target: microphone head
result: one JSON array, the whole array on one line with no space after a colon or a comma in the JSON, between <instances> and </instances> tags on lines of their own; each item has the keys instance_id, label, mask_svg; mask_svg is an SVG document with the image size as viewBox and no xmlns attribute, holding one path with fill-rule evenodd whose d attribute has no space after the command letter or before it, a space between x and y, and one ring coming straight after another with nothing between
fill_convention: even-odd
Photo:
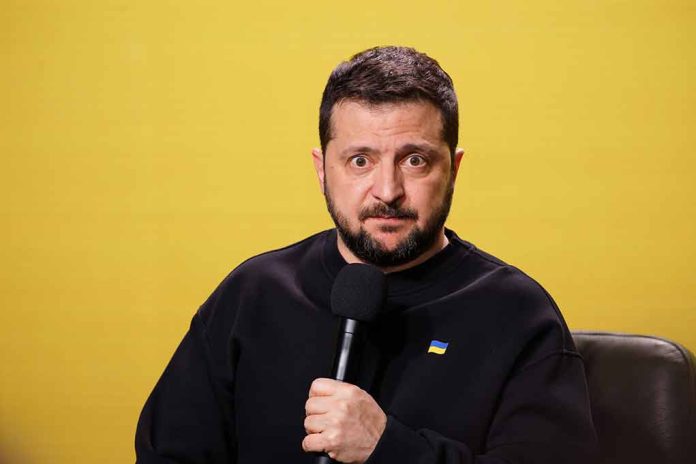
<instances>
[{"instance_id":1,"label":"microphone head","mask_svg":"<svg viewBox=\"0 0 696 464\"><path fill-rule=\"evenodd\" d=\"M344 266L339 272L334 282L331 292L331 309L334 314L340 317L353 319L363 322L369 322L374 319L384 303L386 295L386 278L383 272L373 265L355 263Z\"/></svg>"}]
</instances>

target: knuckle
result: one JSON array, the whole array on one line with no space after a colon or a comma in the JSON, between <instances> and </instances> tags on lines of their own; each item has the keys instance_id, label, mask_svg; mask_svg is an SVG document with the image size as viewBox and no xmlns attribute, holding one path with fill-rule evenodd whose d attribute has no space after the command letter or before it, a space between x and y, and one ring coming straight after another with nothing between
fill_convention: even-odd
<instances>
[{"instance_id":1,"label":"knuckle","mask_svg":"<svg viewBox=\"0 0 696 464\"><path fill-rule=\"evenodd\" d=\"M350 402L347 400L342 400L337 403L337 413L341 415L341 416L345 416L350 409Z\"/></svg>"},{"instance_id":2,"label":"knuckle","mask_svg":"<svg viewBox=\"0 0 696 464\"><path fill-rule=\"evenodd\" d=\"M347 391L350 397L358 397L362 391L358 386L352 384L348 386Z\"/></svg>"},{"instance_id":3,"label":"knuckle","mask_svg":"<svg viewBox=\"0 0 696 464\"><path fill-rule=\"evenodd\" d=\"M332 430L332 431L326 434L326 438L327 448L331 448L332 449L337 447L340 443L340 433L336 430Z\"/></svg>"}]
</instances>

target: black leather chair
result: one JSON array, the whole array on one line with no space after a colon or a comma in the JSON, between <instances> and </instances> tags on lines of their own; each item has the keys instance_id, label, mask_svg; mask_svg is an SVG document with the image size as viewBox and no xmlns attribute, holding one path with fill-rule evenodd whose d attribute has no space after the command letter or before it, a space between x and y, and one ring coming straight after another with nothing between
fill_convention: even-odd
<instances>
[{"instance_id":1,"label":"black leather chair","mask_svg":"<svg viewBox=\"0 0 696 464\"><path fill-rule=\"evenodd\" d=\"M573 337L577 347L584 359L593 417L599 440L601 464L696 464L696 360L693 354L679 344L656 337L600 332L574 332Z\"/></svg>"}]
</instances>

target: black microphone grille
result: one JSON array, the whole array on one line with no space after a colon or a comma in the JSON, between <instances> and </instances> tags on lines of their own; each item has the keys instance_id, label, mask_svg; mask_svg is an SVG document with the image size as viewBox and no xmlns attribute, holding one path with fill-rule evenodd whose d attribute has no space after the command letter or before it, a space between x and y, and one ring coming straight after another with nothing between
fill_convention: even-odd
<instances>
[{"instance_id":1,"label":"black microphone grille","mask_svg":"<svg viewBox=\"0 0 696 464\"><path fill-rule=\"evenodd\" d=\"M344 266L337 275L331 291L331 311L338 316L357 320L363 322L369 322L374 319L384 303L386 295L386 277L380 269L372 265L355 263Z\"/></svg>"}]
</instances>

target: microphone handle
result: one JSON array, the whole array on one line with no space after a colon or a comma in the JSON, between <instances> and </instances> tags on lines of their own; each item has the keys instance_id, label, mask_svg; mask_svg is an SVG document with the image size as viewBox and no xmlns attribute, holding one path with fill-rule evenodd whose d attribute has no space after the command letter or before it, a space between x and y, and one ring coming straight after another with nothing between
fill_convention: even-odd
<instances>
[{"instance_id":1,"label":"microphone handle","mask_svg":"<svg viewBox=\"0 0 696 464\"><path fill-rule=\"evenodd\" d=\"M340 333L332 374L332 378L336 380L343 381L350 377L355 368L355 359L358 354L357 345L360 332L360 323L354 319L346 318L342 318ZM327 454L323 453L315 459L315 464L331 464L336 463Z\"/></svg>"},{"instance_id":2,"label":"microphone handle","mask_svg":"<svg viewBox=\"0 0 696 464\"><path fill-rule=\"evenodd\" d=\"M342 318L341 322L340 335L333 367L332 378L340 381L349 382L355 369L356 359L358 352L358 342L360 327L360 323L354 319L346 318Z\"/></svg>"}]
</instances>

